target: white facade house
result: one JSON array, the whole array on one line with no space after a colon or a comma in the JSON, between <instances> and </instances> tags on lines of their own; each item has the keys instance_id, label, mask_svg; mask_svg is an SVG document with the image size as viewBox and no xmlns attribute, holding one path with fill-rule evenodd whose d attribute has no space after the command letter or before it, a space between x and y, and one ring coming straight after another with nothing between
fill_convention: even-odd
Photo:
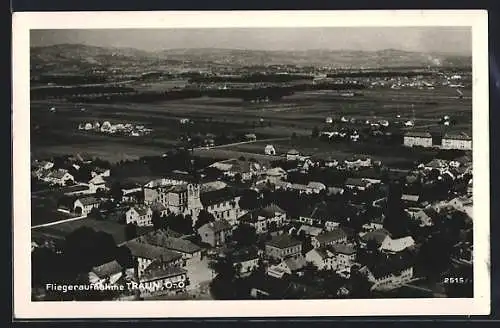
<instances>
[{"instance_id":1,"label":"white facade house","mask_svg":"<svg viewBox=\"0 0 500 328\"><path fill-rule=\"evenodd\" d=\"M276 155L276 151L273 145L266 145L264 152L267 155L274 155L272 156Z\"/></svg>"},{"instance_id":2,"label":"white facade house","mask_svg":"<svg viewBox=\"0 0 500 328\"><path fill-rule=\"evenodd\" d=\"M444 149L467 150L472 150L472 137L464 133L460 133L462 134L447 134L443 137L442 142L442 148Z\"/></svg>"},{"instance_id":3,"label":"white facade house","mask_svg":"<svg viewBox=\"0 0 500 328\"><path fill-rule=\"evenodd\" d=\"M74 207L73 205L74 212L82 216L86 217L94 208L98 208L100 204L100 200L94 197L81 197L74 202Z\"/></svg>"},{"instance_id":4,"label":"white facade house","mask_svg":"<svg viewBox=\"0 0 500 328\"><path fill-rule=\"evenodd\" d=\"M433 143L432 140L432 136L430 133L426 132L409 132L404 135L404 140L403 142L404 146L411 147L417 146L424 147L432 147Z\"/></svg>"},{"instance_id":5,"label":"white facade house","mask_svg":"<svg viewBox=\"0 0 500 328\"><path fill-rule=\"evenodd\" d=\"M134 206L136 207L131 207L126 213L126 222L127 224L132 223L137 225L138 226L152 226L152 211L150 207L142 206Z\"/></svg>"}]
</instances>

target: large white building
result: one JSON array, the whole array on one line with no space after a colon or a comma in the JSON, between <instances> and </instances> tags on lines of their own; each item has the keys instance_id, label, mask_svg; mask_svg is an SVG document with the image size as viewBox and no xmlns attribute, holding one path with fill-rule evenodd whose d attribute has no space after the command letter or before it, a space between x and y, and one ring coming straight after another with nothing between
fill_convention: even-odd
<instances>
[{"instance_id":1,"label":"large white building","mask_svg":"<svg viewBox=\"0 0 500 328\"><path fill-rule=\"evenodd\" d=\"M408 147L420 146L421 147L432 147L433 143L432 142L432 136L430 133L426 132L408 132L404 135L404 139L403 144Z\"/></svg>"},{"instance_id":2,"label":"large white building","mask_svg":"<svg viewBox=\"0 0 500 328\"><path fill-rule=\"evenodd\" d=\"M442 148L445 149L468 150L472 150L472 137L465 133L461 133L459 134L446 134L442 139Z\"/></svg>"}]
</instances>

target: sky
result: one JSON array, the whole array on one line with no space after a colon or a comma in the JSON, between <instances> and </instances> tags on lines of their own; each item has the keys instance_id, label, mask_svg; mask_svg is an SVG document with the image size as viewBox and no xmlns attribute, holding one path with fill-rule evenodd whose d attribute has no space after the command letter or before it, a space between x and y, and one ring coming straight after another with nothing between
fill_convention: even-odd
<instances>
[{"instance_id":1,"label":"sky","mask_svg":"<svg viewBox=\"0 0 500 328\"><path fill-rule=\"evenodd\" d=\"M30 37L31 46L39 46L68 43L115 47L128 47L151 51L166 49L191 48L219 48L265 50L288 50L292 51L317 49L340 50L358 50L373 51L387 49L393 49L424 52L440 52L467 55L472 55L472 36L470 27L329 27L327 28L245 28L195 29L150 29L66 30L32 30Z\"/></svg>"}]
</instances>

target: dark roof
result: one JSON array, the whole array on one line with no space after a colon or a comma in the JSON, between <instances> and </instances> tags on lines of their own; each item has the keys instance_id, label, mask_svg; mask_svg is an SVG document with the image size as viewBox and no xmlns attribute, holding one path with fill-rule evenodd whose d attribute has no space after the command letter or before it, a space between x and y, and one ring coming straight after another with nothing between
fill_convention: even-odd
<instances>
[{"instance_id":1,"label":"dark roof","mask_svg":"<svg viewBox=\"0 0 500 328\"><path fill-rule=\"evenodd\" d=\"M151 268L147 268L144 273L141 277L141 282L148 281L163 279L171 277L179 276L183 274L187 274L187 270L175 266L163 268L161 267L156 267L155 265L151 265Z\"/></svg>"},{"instance_id":2,"label":"dark roof","mask_svg":"<svg viewBox=\"0 0 500 328\"><path fill-rule=\"evenodd\" d=\"M175 251L183 253L187 253L191 254L200 251L200 247L187 240L171 237L163 230L156 230L141 236L135 239L135 240L139 242L161 247Z\"/></svg>"},{"instance_id":3,"label":"dark roof","mask_svg":"<svg viewBox=\"0 0 500 328\"><path fill-rule=\"evenodd\" d=\"M321 244L327 243L333 241L339 240L347 237L346 233L341 229L334 229L334 230L326 232L315 237Z\"/></svg>"},{"instance_id":4,"label":"dark roof","mask_svg":"<svg viewBox=\"0 0 500 328\"><path fill-rule=\"evenodd\" d=\"M154 211L162 212L168 209L163 205L163 204L159 202L156 202L154 203L150 206L153 212Z\"/></svg>"},{"instance_id":5,"label":"dark roof","mask_svg":"<svg viewBox=\"0 0 500 328\"><path fill-rule=\"evenodd\" d=\"M352 245L341 244L337 244L330 247L334 250L334 252L342 254L351 255L356 253L356 248Z\"/></svg>"},{"instance_id":6,"label":"dark roof","mask_svg":"<svg viewBox=\"0 0 500 328\"><path fill-rule=\"evenodd\" d=\"M275 216L277 212L280 213L286 213L285 211L278 206L274 204L271 204L263 208L257 212L257 215L262 216L267 218L271 218Z\"/></svg>"},{"instance_id":7,"label":"dark roof","mask_svg":"<svg viewBox=\"0 0 500 328\"><path fill-rule=\"evenodd\" d=\"M126 242L126 246L130 249L132 256L154 260L157 259L163 262L170 262L182 258L182 254L167 249L162 247L156 246L151 245L139 242L135 240L133 240Z\"/></svg>"},{"instance_id":8,"label":"dark roof","mask_svg":"<svg viewBox=\"0 0 500 328\"><path fill-rule=\"evenodd\" d=\"M99 278L104 278L120 272L124 269L123 268L116 260L113 260L113 261L105 263L99 266L94 267L92 270Z\"/></svg>"},{"instance_id":9,"label":"dark roof","mask_svg":"<svg viewBox=\"0 0 500 328\"><path fill-rule=\"evenodd\" d=\"M100 202L100 200L94 197L90 196L88 197L83 197L76 199L79 200L84 206L96 204Z\"/></svg>"},{"instance_id":10,"label":"dark roof","mask_svg":"<svg viewBox=\"0 0 500 328\"><path fill-rule=\"evenodd\" d=\"M206 228L210 229L215 232L219 232L221 231L233 229L232 228L228 221L224 220L218 220L218 221L207 223L201 227L200 228L206 227Z\"/></svg>"},{"instance_id":11,"label":"dark roof","mask_svg":"<svg viewBox=\"0 0 500 328\"><path fill-rule=\"evenodd\" d=\"M233 188L229 188L227 187L222 189L210 191L205 192L200 194L200 200L204 207L210 206L216 204L226 201L233 200L238 194Z\"/></svg>"},{"instance_id":12,"label":"dark roof","mask_svg":"<svg viewBox=\"0 0 500 328\"><path fill-rule=\"evenodd\" d=\"M256 248L254 247L246 247L244 248L232 251L228 251L231 257L234 262L242 262L255 259L258 258L258 252Z\"/></svg>"},{"instance_id":13,"label":"dark roof","mask_svg":"<svg viewBox=\"0 0 500 328\"><path fill-rule=\"evenodd\" d=\"M409 132L405 133L405 136L410 137L415 137L428 138L432 138L432 135L428 132L423 132L411 131L413 132Z\"/></svg>"},{"instance_id":14,"label":"dark roof","mask_svg":"<svg viewBox=\"0 0 500 328\"><path fill-rule=\"evenodd\" d=\"M465 133L455 134L454 134L449 133L444 135L443 139L463 140L468 140L468 141L472 140L472 137Z\"/></svg>"},{"instance_id":15,"label":"dark roof","mask_svg":"<svg viewBox=\"0 0 500 328\"><path fill-rule=\"evenodd\" d=\"M373 275L376 279L384 277L391 274L400 274L400 272L411 267L411 263L406 256L393 256L395 257L390 257L385 261L377 261L369 264L368 268Z\"/></svg>"},{"instance_id":16,"label":"dark roof","mask_svg":"<svg viewBox=\"0 0 500 328\"><path fill-rule=\"evenodd\" d=\"M72 185L74 186L70 186L64 187L60 190L64 193L71 193L76 192L89 190L89 187L85 185Z\"/></svg>"},{"instance_id":17,"label":"dark roof","mask_svg":"<svg viewBox=\"0 0 500 328\"><path fill-rule=\"evenodd\" d=\"M271 239L270 241L266 242L266 246L267 245L282 249L302 244L299 240L297 240L286 234L282 234Z\"/></svg>"},{"instance_id":18,"label":"dark roof","mask_svg":"<svg viewBox=\"0 0 500 328\"><path fill-rule=\"evenodd\" d=\"M370 240L374 240L379 244L381 244L386 237L391 235L390 234L387 230L383 228L382 229L378 229L367 233L360 237L364 242L368 242Z\"/></svg>"},{"instance_id":19,"label":"dark roof","mask_svg":"<svg viewBox=\"0 0 500 328\"><path fill-rule=\"evenodd\" d=\"M60 169L53 171L48 175L56 179L60 179L64 177L64 175L68 173L68 171L67 170Z\"/></svg>"},{"instance_id":20,"label":"dark roof","mask_svg":"<svg viewBox=\"0 0 500 328\"><path fill-rule=\"evenodd\" d=\"M136 205L138 206L133 206L131 209L133 208L140 216L143 216L147 214L149 208L146 206L140 205Z\"/></svg>"},{"instance_id":21,"label":"dark roof","mask_svg":"<svg viewBox=\"0 0 500 328\"><path fill-rule=\"evenodd\" d=\"M298 155L299 153L296 149L292 149L288 151L287 154L292 155Z\"/></svg>"}]
</instances>

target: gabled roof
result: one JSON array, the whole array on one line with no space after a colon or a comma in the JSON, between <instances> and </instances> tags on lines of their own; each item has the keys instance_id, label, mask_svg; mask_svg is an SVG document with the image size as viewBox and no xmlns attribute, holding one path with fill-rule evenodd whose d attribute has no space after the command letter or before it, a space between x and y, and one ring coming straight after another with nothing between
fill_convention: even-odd
<instances>
[{"instance_id":1,"label":"gabled roof","mask_svg":"<svg viewBox=\"0 0 500 328\"><path fill-rule=\"evenodd\" d=\"M186 253L191 254L200 251L200 247L187 240L171 237L163 230L156 230L144 235L134 239L139 242L161 247L182 253Z\"/></svg>"},{"instance_id":2,"label":"gabled roof","mask_svg":"<svg viewBox=\"0 0 500 328\"><path fill-rule=\"evenodd\" d=\"M306 261L304 257L302 256L295 258L290 258L286 259L283 261L286 266L293 272L301 269L306 265Z\"/></svg>"},{"instance_id":3,"label":"gabled roof","mask_svg":"<svg viewBox=\"0 0 500 328\"><path fill-rule=\"evenodd\" d=\"M268 218L271 218L276 216L276 213L286 213L285 211L275 204L271 204L267 206L258 211L257 210L257 215L260 216Z\"/></svg>"},{"instance_id":4,"label":"gabled roof","mask_svg":"<svg viewBox=\"0 0 500 328\"><path fill-rule=\"evenodd\" d=\"M306 225L302 225L299 229L298 231L304 231L307 235L318 236L323 230L323 228L315 227Z\"/></svg>"},{"instance_id":5,"label":"gabled roof","mask_svg":"<svg viewBox=\"0 0 500 328\"><path fill-rule=\"evenodd\" d=\"M49 177L56 179L62 179L67 173L68 175L68 171L63 169L58 169L54 171L52 171L50 172Z\"/></svg>"},{"instance_id":6,"label":"gabled roof","mask_svg":"<svg viewBox=\"0 0 500 328\"><path fill-rule=\"evenodd\" d=\"M288 151L287 154L290 155L298 155L300 154L296 149L292 149Z\"/></svg>"},{"instance_id":7,"label":"gabled roof","mask_svg":"<svg viewBox=\"0 0 500 328\"><path fill-rule=\"evenodd\" d=\"M343 254L347 255L351 255L356 253L356 249L353 245L349 244L337 244L330 247L335 253Z\"/></svg>"},{"instance_id":8,"label":"gabled roof","mask_svg":"<svg viewBox=\"0 0 500 328\"><path fill-rule=\"evenodd\" d=\"M276 236L267 242L266 241L266 245L282 249L300 245L302 244L301 241L297 240L286 234L284 234Z\"/></svg>"},{"instance_id":9,"label":"gabled roof","mask_svg":"<svg viewBox=\"0 0 500 328\"><path fill-rule=\"evenodd\" d=\"M404 137L413 137L428 138L432 138L432 135L428 132L422 132L413 131L405 133Z\"/></svg>"},{"instance_id":10,"label":"gabled roof","mask_svg":"<svg viewBox=\"0 0 500 328\"><path fill-rule=\"evenodd\" d=\"M142 258L154 260L158 259L164 262L171 262L182 258L182 254L163 248L164 247L155 246L139 242L135 240L132 240L125 243L125 247L126 246L130 249L132 256Z\"/></svg>"},{"instance_id":11,"label":"gabled roof","mask_svg":"<svg viewBox=\"0 0 500 328\"><path fill-rule=\"evenodd\" d=\"M467 134L463 132L459 134L454 134L448 133L444 135L443 139L447 139L458 140L472 141L472 137Z\"/></svg>"},{"instance_id":12,"label":"gabled roof","mask_svg":"<svg viewBox=\"0 0 500 328\"><path fill-rule=\"evenodd\" d=\"M79 200L84 206L93 205L101 202L100 201L100 200L94 197L90 196L88 197L83 197L76 199Z\"/></svg>"},{"instance_id":13,"label":"gabled roof","mask_svg":"<svg viewBox=\"0 0 500 328\"><path fill-rule=\"evenodd\" d=\"M395 252L400 252L404 250L409 247L411 247L415 245L415 243L414 239L410 236L406 237L405 237L397 239L387 238L382 242L381 249L388 251Z\"/></svg>"},{"instance_id":14,"label":"gabled roof","mask_svg":"<svg viewBox=\"0 0 500 328\"><path fill-rule=\"evenodd\" d=\"M99 278L103 278L108 277L114 274L120 273L123 269L123 267L115 260L108 262L98 266L92 268L92 272L96 274Z\"/></svg>"},{"instance_id":15,"label":"gabled roof","mask_svg":"<svg viewBox=\"0 0 500 328\"><path fill-rule=\"evenodd\" d=\"M346 233L341 229L334 229L334 230L326 232L315 237L317 241L321 244L323 244L339 240L347 237Z\"/></svg>"},{"instance_id":16,"label":"gabled roof","mask_svg":"<svg viewBox=\"0 0 500 328\"><path fill-rule=\"evenodd\" d=\"M226 230L231 230L232 228L231 224L228 221L224 220L218 220L218 221L207 223L201 227L200 228L200 229L205 228L207 228L211 230L216 233Z\"/></svg>"},{"instance_id":17,"label":"gabled roof","mask_svg":"<svg viewBox=\"0 0 500 328\"><path fill-rule=\"evenodd\" d=\"M411 263L406 257L400 256L402 257L389 257L386 261L382 262L377 261L370 265L368 268L375 278L377 279L393 274L399 275L402 271L411 267L412 267Z\"/></svg>"},{"instance_id":18,"label":"gabled roof","mask_svg":"<svg viewBox=\"0 0 500 328\"><path fill-rule=\"evenodd\" d=\"M151 281L168 278L182 275L187 274L187 270L179 267L174 266L163 268L152 265L152 267L146 269L140 280L142 282Z\"/></svg>"},{"instance_id":19,"label":"gabled roof","mask_svg":"<svg viewBox=\"0 0 500 328\"><path fill-rule=\"evenodd\" d=\"M139 216L144 216L148 214L149 207L142 205L137 205L130 208L133 209L137 212Z\"/></svg>"},{"instance_id":20,"label":"gabled roof","mask_svg":"<svg viewBox=\"0 0 500 328\"><path fill-rule=\"evenodd\" d=\"M345 185L351 186L362 187L367 187L370 183L370 182L364 179L358 178L348 178L345 183Z\"/></svg>"},{"instance_id":21,"label":"gabled roof","mask_svg":"<svg viewBox=\"0 0 500 328\"><path fill-rule=\"evenodd\" d=\"M200 194L200 199L203 206L205 207L209 206L223 202L233 200L239 194L233 189L228 187L223 189L208 191Z\"/></svg>"},{"instance_id":22,"label":"gabled roof","mask_svg":"<svg viewBox=\"0 0 500 328\"><path fill-rule=\"evenodd\" d=\"M370 240L374 240L379 244L380 244L384 241L387 236L390 236L390 232L383 228L382 229L378 229L367 233L362 236L361 235L361 240L365 242L367 242Z\"/></svg>"}]
</instances>

